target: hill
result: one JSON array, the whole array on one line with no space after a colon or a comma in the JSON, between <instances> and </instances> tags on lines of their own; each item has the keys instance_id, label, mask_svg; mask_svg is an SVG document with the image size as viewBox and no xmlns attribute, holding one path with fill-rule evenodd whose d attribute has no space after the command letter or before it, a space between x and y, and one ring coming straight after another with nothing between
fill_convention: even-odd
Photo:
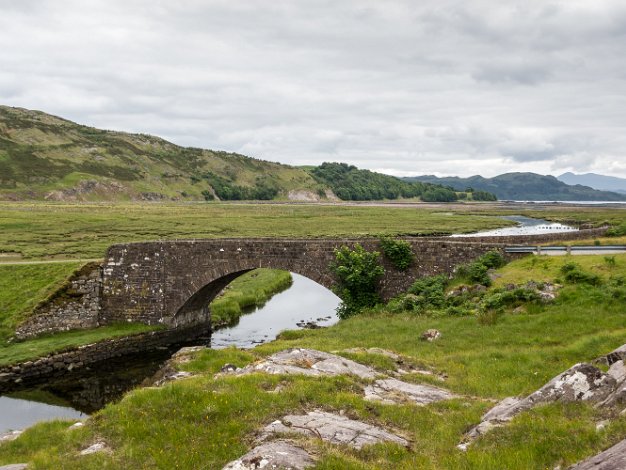
<instances>
[{"instance_id":1,"label":"hill","mask_svg":"<svg viewBox=\"0 0 626 470\"><path fill-rule=\"evenodd\" d=\"M180 147L158 137L95 129L38 111L0 106L0 198L17 200L32 199L99 201L97 200L200 200L217 198L224 199L270 199L281 196L287 198L290 191L316 194L324 189L305 171L299 168L255 159L233 153Z\"/></svg>"},{"instance_id":2,"label":"hill","mask_svg":"<svg viewBox=\"0 0 626 470\"><path fill-rule=\"evenodd\" d=\"M495 196L491 194L476 193L472 195L468 195L463 191L459 194L453 189L436 184L417 182L404 181L395 177L357 168L357 167L343 163L330 163L326 162L319 166L307 169L320 184L328 185L339 198L345 200L373 200L407 198L419 198L426 202L451 202L460 199L467 199L482 200L495 200Z\"/></svg>"},{"instance_id":3,"label":"hill","mask_svg":"<svg viewBox=\"0 0 626 470\"><path fill-rule=\"evenodd\" d=\"M579 200L592 201L626 201L626 195L605 191L599 191L586 186L578 185L571 186L550 175L541 175L533 173L507 173L491 178L486 178L477 175L468 178L450 177L438 177L431 175L403 178L408 181L417 181L442 184L452 187L456 190L464 190L470 187L479 190L493 192L499 199L510 200L533 200L538 201L542 200L575 201Z\"/></svg>"},{"instance_id":4,"label":"hill","mask_svg":"<svg viewBox=\"0 0 626 470\"><path fill-rule=\"evenodd\" d=\"M568 172L557 177L558 180L570 185L584 185L598 190L611 191L626 194L626 178L622 178L603 175L593 173L579 174Z\"/></svg>"},{"instance_id":5,"label":"hill","mask_svg":"<svg viewBox=\"0 0 626 470\"><path fill-rule=\"evenodd\" d=\"M343 164L325 164L319 167L297 167L251 158L240 154L178 146L155 136L96 129L38 111L0 106L0 200L120 201L131 200L269 200L276 199L315 200L339 198L349 200L394 199L402 197L420 197L428 201L451 201L468 196L437 185L405 182L393 177L372 172Z\"/></svg>"}]
</instances>

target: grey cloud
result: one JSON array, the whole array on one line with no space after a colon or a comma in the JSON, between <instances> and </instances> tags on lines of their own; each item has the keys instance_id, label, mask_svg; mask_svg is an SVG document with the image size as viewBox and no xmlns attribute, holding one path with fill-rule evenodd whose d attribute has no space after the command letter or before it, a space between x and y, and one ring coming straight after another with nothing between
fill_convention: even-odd
<instances>
[{"instance_id":1,"label":"grey cloud","mask_svg":"<svg viewBox=\"0 0 626 470\"><path fill-rule=\"evenodd\" d=\"M239 0L183 0L179 2L49 0L16 2L0 0L0 103L40 109L89 125L156 134L180 144L222 149L292 164L312 164L327 160L339 160L396 174L428 172L490 175L504 171L610 170L626 177L623 129L626 124L626 63L621 56L626 44L626 6L618 1L591 2L572 0L537 2L511 0L495 3L488 0L389 1L280 0L262 3Z\"/></svg>"}]
</instances>

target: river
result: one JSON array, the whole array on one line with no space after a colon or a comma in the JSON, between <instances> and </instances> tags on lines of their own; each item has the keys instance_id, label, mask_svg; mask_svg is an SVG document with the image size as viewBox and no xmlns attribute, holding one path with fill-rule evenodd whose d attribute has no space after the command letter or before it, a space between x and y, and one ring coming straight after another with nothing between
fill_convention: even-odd
<instances>
[{"instance_id":1,"label":"river","mask_svg":"<svg viewBox=\"0 0 626 470\"><path fill-rule=\"evenodd\" d=\"M59 380L50 381L36 389L0 397L0 435L12 430L25 428L37 422L56 418L69 419L81 419L101 408L107 403L117 400L127 391L140 385L145 379L154 375L161 366L181 345L176 345L169 348L164 348L145 354L122 357L87 367ZM292 273L293 283L289 288L275 295L262 306L251 310L241 317L236 325L217 330L209 337L200 337L195 341L184 345L209 345L216 350L231 346L249 348L274 339L282 330L297 329L308 323L322 327L331 325L338 321L335 311L341 300L324 287L300 275Z\"/></svg>"}]
</instances>

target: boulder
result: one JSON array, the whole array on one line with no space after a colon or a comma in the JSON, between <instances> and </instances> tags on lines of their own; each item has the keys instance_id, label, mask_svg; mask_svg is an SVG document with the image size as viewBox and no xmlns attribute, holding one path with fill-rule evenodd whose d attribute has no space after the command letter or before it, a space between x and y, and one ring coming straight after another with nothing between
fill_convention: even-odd
<instances>
[{"instance_id":1,"label":"boulder","mask_svg":"<svg viewBox=\"0 0 626 470\"><path fill-rule=\"evenodd\" d=\"M621 470L626 469L626 440L624 440L595 456L570 467L569 470Z\"/></svg>"},{"instance_id":2,"label":"boulder","mask_svg":"<svg viewBox=\"0 0 626 470\"><path fill-rule=\"evenodd\" d=\"M518 414L542 403L585 401L600 403L607 399L616 388L617 383L614 377L587 363L579 363L554 378L538 390L524 398L509 397L499 403L481 418L481 422L467 433L464 440L466 444L492 428L506 423Z\"/></svg>"},{"instance_id":3,"label":"boulder","mask_svg":"<svg viewBox=\"0 0 626 470\"><path fill-rule=\"evenodd\" d=\"M440 338L442 333L438 330L434 329L429 329L427 330L421 334L421 339L424 340L432 342Z\"/></svg>"},{"instance_id":4,"label":"boulder","mask_svg":"<svg viewBox=\"0 0 626 470\"><path fill-rule=\"evenodd\" d=\"M262 444L256 447L240 458L226 465L222 470L253 470L265 468L270 469L287 469L298 470L312 467L315 463L312 457L304 450L286 441L279 440Z\"/></svg>"}]
</instances>

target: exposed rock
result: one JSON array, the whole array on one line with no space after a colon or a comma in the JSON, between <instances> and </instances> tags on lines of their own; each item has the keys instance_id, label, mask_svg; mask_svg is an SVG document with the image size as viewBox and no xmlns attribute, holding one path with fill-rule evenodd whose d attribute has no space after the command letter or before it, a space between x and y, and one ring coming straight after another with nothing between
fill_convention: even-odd
<instances>
[{"instance_id":1,"label":"exposed rock","mask_svg":"<svg viewBox=\"0 0 626 470\"><path fill-rule=\"evenodd\" d=\"M429 329L427 330L421 334L421 339L428 341L434 341L440 338L441 334L439 330L433 329Z\"/></svg>"},{"instance_id":2,"label":"exposed rock","mask_svg":"<svg viewBox=\"0 0 626 470\"><path fill-rule=\"evenodd\" d=\"M319 438L326 442L334 444L344 444L359 449L366 445L382 442L393 442L403 446L408 446L409 442L405 439L382 428L358 421L352 420L347 417L320 411L314 411L303 415L289 415L272 423L264 428L261 439L266 439L275 433L296 433Z\"/></svg>"},{"instance_id":3,"label":"exposed rock","mask_svg":"<svg viewBox=\"0 0 626 470\"><path fill-rule=\"evenodd\" d=\"M288 200L292 201L313 202L320 202L320 196L312 191L308 190L298 189L300 190L290 190L288 193Z\"/></svg>"},{"instance_id":4,"label":"exposed rock","mask_svg":"<svg viewBox=\"0 0 626 470\"><path fill-rule=\"evenodd\" d=\"M169 382L170 382L194 376L194 374L186 371L179 371L177 366L191 361L197 352L208 348L205 346L194 346L190 347L184 347L174 353L152 377L143 381L142 386L161 386Z\"/></svg>"},{"instance_id":5,"label":"exposed rock","mask_svg":"<svg viewBox=\"0 0 626 470\"><path fill-rule=\"evenodd\" d=\"M6 442L12 441L16 439L21 435L23 431L19 430L15 430L2 434L0 434L0 444Z\"/></svg>"},{"instance_id":6,"label":"exposed rock","mask_svg":"<svg viewBox=\"0 0 626 470\"><path fill-rule=\"evenodd\" d=\"M391 351L380 348L361 348L358 347L354 348L344 349L343 352L355 354L363 353L372 354L376 354L391 358L395 361L402 360L401 356Z\"/></svg>"},{"instance_id":7,"label":"exposed rock","mask_svg":"<svg viewBox=\"0 0 626 470\"><path fill-rule=\"evenodd\" d=\"M233 364L228 363L223 366L222 367L220 370L221 373L231 373L236 371L240 369L239 368Z\"/></svg>"},{"instance_id":8,"label":"exposed rock","mask_svg":"<svg viewBox=\"0 0 626 470\"><path fill-rule=\"evenodd\" d=\"M253 449L242 457L226 465L222 470L252 470L265 468L270 469L290 469L297 470L309 468L315 464L313 458L304 450L288 442L279 440L262 444Z\"/></svg>"},{"instance_id":9,"label":"exposed rock","mask_svg":"<svg viewBox=\"0 0 626 470\"><path fill-rule=\"evenodd\" d=\"M104 442L97 442L85 449L80 452L80 455L88 455L101 452L110 452L110 450Z\"/></svg>"},{"instance_id":10,"label":"exposed rock","mask_svg":"<svg viewBox=\"0 0 626 470\"><path fill-rule=\"evenodd\" d=\"M620 360L613 363L608 370L607 374L614 378L618 382L623 382L626 377L626 367L623 360Z\"/></svg>"},{"instance_id":11,"label":"exposed rock","mask_svg":"<svg viewBox=\"0 0 626 470\"><path fill-rule=\"evenodd\" d=\"M465 437L465 442L471 441L496 426L501 425L509 421L520 412L525 411L541 403L585 401L597 403L607 398L615 388L617 380L588 363L579 363L555 377L540 389L523 399L512 397L504 399L482 417L480 424L470 430Z\"/></svg>"},{"instance_id":12,"label":"exposed rock","mask_svg":"<svg viewBox=\"0 0 626 470\"><path fill-rule=\"evenodd\" d=\"M569 470L621 470L626 469L626 439L597 455L570 467Z\"/></svg>"},{"instance_id":13,"label":"exposed rock","mask_svg":"<svg viewBox=\"0 0 626 470\"><path fill-rule=\"evenodd\" d=\"M71 425L68 429L76 429L80 428L84 426L84 423L80 421Z\"/></svg>"},{"instance_id":14,"label":"exposed rock","mask_svg":"<svg viewBox=\"0 0 626 470\"><path fill-rule=\"evenodd\" d=\"M300 374L314 376L328 375L332 376L349 374L368 379L376 378L377 374L375 370L351 360L332 354L316 350L295 348L279 352L256 364L249 365L233 373L243 375L258 372L263 372L271 374Z\"/></svg>"},{"instance_id":15,"label":"exposed rock","mask_svg":"<svg viewBox=\"0 0 626 470\"><path fill-rule=\"evenodd\" d=\"M11 464L0 466L0 470L24 470L28 468L28 464L23 463L20 463L16 464Z\"/></svg>"},{"instance_id":16,"label":"exposed rock","mask_svg":"<svg viewBox=\"0 0 626 470\"><path fill-rule=\"evenodd\" d=\"M193 346L189 347L184 347L179 350L174 354L172 355L170 360L178 364L183 364L189 362L193 359L197 352L207 349L209 349L205 346Z\"/></svg>"},{"instance_id":17,"label":"exposed rock","mask_svg":"<svg viewBox=\"0 0 626 470\"><path fill-rule=\"evenodd\" d=\"M365 388L365 399L372 401L379 401L390 404L395 404L405 402L409 402L420 405L426 405L435 402L455 398L456 396L449 391L436 387L428 385L407 383L396 379L391 378L376 381Z\"/></svg>"},{"instance_id":18,"label":"exposed rock","mask_svg":"<svg viewBox=\"0 0 626 470\"><path fill-rule=\"evenodd\" d=\"M622 360L626 360L626 344L625 344L599 359L601 360L604 359L608 365L611 365L618 361Z\"/></svg>"}]
</instances>

